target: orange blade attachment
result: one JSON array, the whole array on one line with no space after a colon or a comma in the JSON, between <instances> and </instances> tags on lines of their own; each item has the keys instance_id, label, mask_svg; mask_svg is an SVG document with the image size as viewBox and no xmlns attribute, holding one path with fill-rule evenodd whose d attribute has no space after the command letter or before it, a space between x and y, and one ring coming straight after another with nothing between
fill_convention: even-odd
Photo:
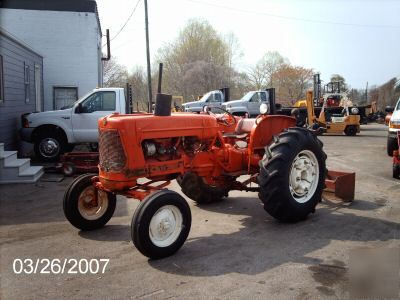
<instances>
[{"instance_id":1,"label":"orange blade attachment","mask_svg":"<svg viewBox=\"0 0 400 300\"><path fill-rule=\"evenodd\" d=\"M326 187L324 192L334 193L335 197L339 198L346 202L350 202L354 200L355 190L355 172L348 172L328 170L327 176L325 182Z\"/></svg>"}]
</instances>

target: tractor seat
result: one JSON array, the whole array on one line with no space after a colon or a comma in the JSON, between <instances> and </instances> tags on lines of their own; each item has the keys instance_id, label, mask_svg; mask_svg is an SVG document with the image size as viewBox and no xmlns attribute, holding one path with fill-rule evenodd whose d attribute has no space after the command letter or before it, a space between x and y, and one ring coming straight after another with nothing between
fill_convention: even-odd
<instances>
[{"instance_id":1,"label":"tractor seat","mask_svg":"<svg viewBox=\"0 0 400 300\"><path fill-rule=\"evenodd\" d=\"M225 133L224 136L226 137L241 138L245 138L251 131L255 123L256 119L254 118L241 118L237 123L235 130L233 133Z\"/></svg>"},{"instance_id":2,"label":"tractor seat","mask_svg":"<svg viewBox=\"0 0 400 300\"><path fill-rule=\"evenodd\" d=\"M255 123L256 119L254 118L241 118L238 122L235 129L235 133L238 134L250 133Z\"/></svg>"}]
</instances>

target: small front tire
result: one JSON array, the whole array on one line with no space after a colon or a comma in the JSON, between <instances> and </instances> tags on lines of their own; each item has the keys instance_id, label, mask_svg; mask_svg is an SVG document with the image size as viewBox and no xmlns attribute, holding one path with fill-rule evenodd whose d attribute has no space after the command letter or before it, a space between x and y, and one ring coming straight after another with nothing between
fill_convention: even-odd
<instances>
[{"instance_id":1,"label":"small front tire","mask_svg":"<svg viewBox=\"0 0 400 300\"><path fill-rule=\"evenodd\" d=\"M158 259L170 256L179 250L186 240L190 230L191 224L191 216L190 207L182 196L175 192L168 190L160 190L146 197L137 208L133 216L131 226L131 232L132 240L137 249L144 255L152 259Z\"/></svg>"},{"instance_id":2,"label":"small front tire","mask_svg":"<svg viewBox=\"0 0 400 300\"><path fill-rule=\"evenodd\" d=\"M91 180L95 174L85 174L76 178L71 184L65 193L63 203L63 208L65 216L70 223L77 228L83 230L94 230L102 227L110 220L114 213L116 205L116 195L95 188Z\"/></svg>"},{"instance_id":3,"label":"small front tire","mask_svg":"<svg viewBox=\"0 0 400 300\"><path fill-rule=\"evenodd\" d=\"M354 125L350 125L346 126L346 127L344 131L347 136L355 136L357 133L357 127Z\"/></svg>"}]
</instances>

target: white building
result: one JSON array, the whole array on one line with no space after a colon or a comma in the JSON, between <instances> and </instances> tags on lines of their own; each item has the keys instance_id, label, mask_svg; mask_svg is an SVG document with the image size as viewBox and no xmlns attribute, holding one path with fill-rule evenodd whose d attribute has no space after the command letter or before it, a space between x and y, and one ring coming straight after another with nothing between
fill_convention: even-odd
<instances>
[{"instance_id":1,"label":"white building","mask_svg":"<svg viewBox=\"0 0 400 300\"><path fill-rule=\"evenodd\" d=\"M92 0L4 0L0 13L0 26L13 35L39 52L43 57L43 102L40 106L44 110L57 109L69 104L85 94L94 88L102 85L102 64L101 59L102 55L101 48L102 35L96 1Z\"/></svg>"}]
</instances>

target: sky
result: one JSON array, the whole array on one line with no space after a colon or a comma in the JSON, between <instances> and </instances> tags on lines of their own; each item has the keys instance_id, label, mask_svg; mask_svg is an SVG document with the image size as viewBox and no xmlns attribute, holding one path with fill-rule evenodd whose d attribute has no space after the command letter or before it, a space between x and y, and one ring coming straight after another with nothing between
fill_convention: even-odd
<instances>
[{"instance_id":1,"label":"sky","mask_svg":"<svg viewBox=\"0 0 400 300\"><path fill-rule=\"evenodd\" d=\"M236 62L237 69L244 71L256 63L268 51L277 51L289 60L292 64L309 68L321 73L321 79L328 83L331 74L339 74L345 77L348 84L354 88L365 88L367 81L370 86L382 84L394 77L400 77L400 0L252 0L240 1L230 0L148 0L150 48L150 56L153 61L159 47L174 41L189 19L207 20L220 34L232 33L237 37L242 55ZM143 0L97 0L98 8L103 33L110 28L111 44L111 54L121 64L132 70L137 65L146 66L144 7ZM126 22L126 26L116 35Z\"/></svg>"}]
</instances>

